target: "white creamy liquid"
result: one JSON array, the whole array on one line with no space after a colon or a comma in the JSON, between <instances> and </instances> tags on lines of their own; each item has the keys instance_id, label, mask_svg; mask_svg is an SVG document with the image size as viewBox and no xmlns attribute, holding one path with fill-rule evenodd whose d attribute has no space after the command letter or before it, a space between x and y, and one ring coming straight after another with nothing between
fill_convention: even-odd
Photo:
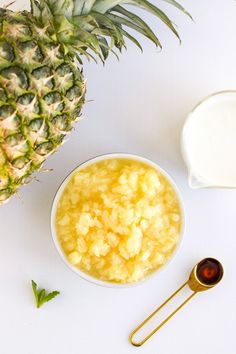
<instances>
[{"instance_id":1,"label":"white creamy liquid","mask_svg":"<svg viewBox=\"0 0 236 354\"><path fill-rule=\"evenodd\" d=\"M188 118L183 130L183 150L185 159L189 169L190 177L192 180L193 187L208 186L236 187L236 91L229 91L216 94L207 99L195 108Z\"/></svg>"}]
</instances>

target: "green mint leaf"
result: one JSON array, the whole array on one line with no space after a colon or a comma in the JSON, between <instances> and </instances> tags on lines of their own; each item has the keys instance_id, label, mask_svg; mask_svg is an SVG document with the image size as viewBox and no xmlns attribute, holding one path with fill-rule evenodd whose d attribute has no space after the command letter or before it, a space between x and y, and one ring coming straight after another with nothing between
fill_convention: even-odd
<instances>
[{"instance_id":1,"label":"green mint leaf","mask_svg":"<svg viewBox=\"0 0 236 354\"><path fill-rule=\"evenodd\" d=\"M44 302L46 292L45 289L42 289L38 294L38 300L39 298L38 303L38 307L40 307L44 304L45 300Z\"/></svg>"},{"instance_id":2,"label":"green mint leaf","mask_svg":"<svg viewBox=\"0 0 236 354\"><path fill-rule=\"evenodd\" d=\"M47 295L45 298L45 302L47 302L54 298L61 293L58 291L54 291L48 294Z\"/></svg>"},{"instance_id":3,"label":"green mint leaf","mask_svg":"<svg viewBox=\"0 0 236 354\"><path fill-rule=\"evenodd\" d=\"M32 280L31 282L36 304L36 307L39 308L46 302L50 301L51 300L55 297L61 293L59 291L55 291L48 293L47 294L45 289L40 289L42 290L37 289L37 284Z\"/></svg>"},{"instance_id":4,"label":"green mint leaf","mask_svg":"<svg viewBox=\"0 0 236 354\"><path fill-rule=\"evenodd\" d=\"M37 284L32 280L31 279L31 283L35 299L36 305L38 308L38 302L39 304L38 297L37 288Z\"/></svg>"}]
</instances>

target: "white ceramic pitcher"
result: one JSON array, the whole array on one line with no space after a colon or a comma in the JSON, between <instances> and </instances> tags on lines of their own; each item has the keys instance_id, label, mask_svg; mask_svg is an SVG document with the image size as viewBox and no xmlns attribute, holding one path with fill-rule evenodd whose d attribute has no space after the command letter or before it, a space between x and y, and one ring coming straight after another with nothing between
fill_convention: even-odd
<instances>
[{"instance_id":1,"label":"white ceramic pitcher","mask_svg":"<svg viewBox=\"0 0 236 354\"><path fill-rule=\"evenodd\" d=\"M224 91L212 94L198 104L189 114L183 128L181 145L183 157L187 166L189 175L189 184L191 188L217 187L224 188L236 188L236 91Z\"/></svg>"}]
</instances>

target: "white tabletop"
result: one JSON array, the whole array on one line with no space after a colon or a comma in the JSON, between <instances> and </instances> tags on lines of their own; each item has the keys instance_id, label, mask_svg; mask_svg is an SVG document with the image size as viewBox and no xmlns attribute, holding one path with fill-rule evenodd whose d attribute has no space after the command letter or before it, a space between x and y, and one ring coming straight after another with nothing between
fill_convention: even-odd
<instances>
[{"instance_id":1,"label":"white tabletop","mask_svg":"<svg viewBox=\"0 0 236 354\"><path fill-rule=\"evenodd\" d=\"M180 134L186 115L199 100L216 91L236 88L236 1L209 0L201 2L182 0L195 19L194 23L177 11L168 6L164 6L177 24L182 37L182 45L161 25L155 25L154 19L148 16L159 32L164 48L160 54L147 40L141 39L145 50L142 55L131 43L128 51L124 52L119 62L111 55L104 68L101 64L85 63L84 71L88 86L87 98L88 102L83 112L85 119L79 123L67 142L56 155L49 158L45 166L53 168L53 172L39 174L40 182L34 182L20 191L20 199L14 198L7 204L0 207L1 242L0 253L0 282L1 286L0 303L0 354L7 354L116 354L141 353L182 354L191 351L191 354L235 354L236 302L236 216L236 190L192 190L188 187L186 170L180 151ZM186 209L186 231L182 246L175 259L158 275L140 286L126 289L110 289L97 286L82 280L65 266L57 252L50 237L49 216L52 199L62 179L80 162L99 154L109 152L128 152L142 155L158 163L172 175L182 194ZM205 256L212 256L220 259L225 266L225 275L222 282L211 291L200 294L177 315L151 340L144 346L138 349L129 345L128 336L131 330L152 310L185 281L193 265ZM49 290L60 289L61 295L40 309L36 309L30 284L31 278ZM17 0L17 8L22 8L27 0ZM0 0L1 5L8 0Z\"/></svg>"}]
</instances>

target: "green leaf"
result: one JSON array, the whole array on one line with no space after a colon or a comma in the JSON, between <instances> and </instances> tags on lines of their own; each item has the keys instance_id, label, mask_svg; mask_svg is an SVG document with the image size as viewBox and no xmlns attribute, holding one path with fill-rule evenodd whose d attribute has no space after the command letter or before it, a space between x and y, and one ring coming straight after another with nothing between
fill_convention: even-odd
<instances>
[{"instance_id":1,"label":"green leaf","mask_svg":"<svg viewBox=\"0 0 236 354\"><path fill-rule=\"evenodd\" d=\"M41 307L43 305L46 292L45 289L42 289L42 290L38 292L38 307Z\"/></svg>"},{"instance_id":2,"label":"green leaf","mask_svg":"<svg viewBox=\"0 0 236 354\"><path fill-rule=\"evenodd\" d=\"M138 26L132 22L122 17L115 15L111 14L107 14L107 18L108 16L112 21L112 22L123 25L129 27L133 29L150 39L150 38L144 29ZM158 44L161 48L161 45L159 41L158 40Z\"/></svg>"},{"instance_id":3,"label":"green leaf","mask_svg":"<svg viewBox=\"0 0 236 354\"><path fill-rule=\"evenodd\" d=\"M127 3L137 6L140 8L142 8L147 11L156 16L168 26L171 31L175 34L178 39L180 39L179 35L172 22L166 14L161 10L155 6L151 3L146 0L128 0Z\"/></svg>"},{"instance_id":4,"label":"green leaf","mask_svg":"<svg viewBox=\"0 0 236 354\"><path fill-rule=\"evenodd\" d=\"M32 12L33 16L38 17L40 17L41 14L40 7L37 1L35 0L30 0L31 10L31 14Z\"/></svg>"},{"instance_id":5,"label":"green leaf","mask_svg":"<svg viewBox=\"0 0 236 354\"><path fill-rule=\"evenodd\" d=\"M99 37L98 35L98 38L100 45L101 50L103 57L104 60L106 60L109 54L110 47L109 46L107 40L103 37Z\"/></svg>"},{"instance_id":6,"label":"green leaf","mask_svg":"<svg viewBox=\"0 0 236 354\"><path fill-rule=\"evenodd\" d=\"M190 13L187 11L186 10L183 6L176 1L174 0L162 0L165 2L170 4L171 5L172 5L184 13L188 16L193 20L193 19Z\"/></svg>"},{"instance_id":7,"label":"green leaf","mask_svg":"<svg viewBox=\"0 0 236 354\"><path fill-rule=\"evenodd\" d=\"M32 287L34 294L35 299L37 307L38 307L38 296L37 289L37 285L32 279L31 281Z\"/></svg>"},{"instance_id":8,"label":"green leaf","mask_svg":"<svg viewBox=\"0 0 236 354\"><path fill-rule=\"evenodd\" d=\"M73 0L73 9L72 16L75 15L81 15L83 12L83 10L85 6L86 0ZM89 0L88 2L90 2Z\"/></svg>"},{"instance_id":9,"label":"green leaf","mask_svg":"<svg viewBox=\"0 0 236 354\"><path fill-rule=\"evenodd\" d=\"M118 61L119 61L119 57L113 49L111 49L111 53L115 56Z\"/></svg>"},{"instance_id":10,"label":"green leaf","mask_svg":"<svg viewBox=\"0 0 236 354\"><path fill-rule=\"evenodd\" d=\"M73 15L74 5L74 0L44 0L42 1L47 3L47 4L50 8L54 16L55 15L60 15L71 16Z\"/></svg>"},{"instance_id":11,"label":"green leaf","mask_svg":"<svg viewBox=\"0 0 236 354\"><path fill-rule=\"evenodd\" d=\"M93 5L93 10L103 14L117 5L120 5L118 4L123 3L127 1L117 0L97 0L95 3L94 7Z\"/></svg>"},{"instance_id":12,"label":"green leaf","mask_svg":"<svg viewBox=\"0 0 236 354\"><path fill-rule=\"evenodd\" d=\"M43 301L47 302L51 300L56 297L56 296L60 294L60 292L58 291L54 291L45 296L45 300Z\"/></svg>"},{"instance_id":13,"label":"green leaf","mask_svg":"<svg viewBox=\"0 0 236 354\"><path fill-rule=\"evenodd\" d=\"M180 39L179 35L174 23L171 20L156 4L158 1L146 0L30 0L32 11L35 17L39 18L45 26L49 26L55 34L55 40L69 48L73 48L70 52L71 55L84 55L88 58L93 57L91 52L93 52L104 61L108 57L108 52L115 46L120 51L125 45L126 37L136 44L141 50L141 46L133 34L131 35L126 27L130 28L140 33L152 41L158 47L162 47L159 39L155 33L143 19L130 10L128 11L124 6L129 5L138 10L143 10L149 12L162 22ZM160 0L159 3L164 2L176 8L191 18L191 16L177 0ZM108 47L106 41L111 42Z\"/></svg>"},{"instance_id":14,"label":"green leaf","mask_svg":"<svg viewBox=\"0 0 236 354\"><path fill-rule=\"evenodd\" d=\"M74 16L69 20L73 23L74 23L82 29L88 32L91 32L93 29L97 27L97 24L95 20L92 16L88 15L82 15L78 16Z\"/></svg>"},{"instance_id":15,"label":"green leaf","mask_svg":"<svg viewBox=\"0 0 236 354\"><path fill-rule=\"evenodd\" d=\"M169 18L164 12L154 5L148 1L146 0L120 0L122 1L114 0L97 0L97 1L92 9L96 11L104 14L110 10L112 11L112 9L116 6L120 4L130 4L147 11L156 16L167 25L172 32L173 32L180 40L179 35L172 22ZM178 7L177 2L174 1L175 7Z\"/></svg>"},{"instance_id":16,"label":"green leaf","mask_svg":"<svg viewBox=\"0 0 236 354\"><path fill-rule=\"evenodd\" d=\"M39 0L42 2L46 2L54 15L64 15L68 17L77 16L79 16L84 14L88 14L92 9L97 0Z\"/></svg>"},{"instance_id":17,"label":"green leaf","mask_svg":"<svg viewBox=\"0 0 236 354\"><path fill-rule=\"evenodd\" d=\"M107 34L115 40L115 45L118 46L123 46L125 45L124 40L122 35L117 27L109 17L108 15L104 15L96 12L92 12L91 14L94 18L98 24L99 28L103 30L108 30Z\"/></svg>"},{"instance_id":18,"label":"green leaf","mask_svg":"<svg viewBox=\"0 0 236 354\"><path fill-rule=\"evenodd\" d=\"M157 46L161 47L161 44L159 40L151 29L140 17L129 11L120 6L116 6L112 11L117 12L121 14L129 19L144 30L146 33L149 39L153 41Z\"/></svg>"},{"instance_id":19,"label":"green leaf","mask_svg":"<svg viewBox=\"0 0 236 354\"><path fill-rule=\"evenodd\" d=\"M138 46L138 47L143 53L143 49L142 47L138 41L137 39L132 36L126 31L123 29L121 31L124 36L125 36L137 46Z\"/></svg>"},{"instance_id":20,"label":"green leaf","mask_svg":"<svg viewBox=\"0 0 236 354\"><path fill-rule=\"evenodd\" d=\"M44 303L49 301L55 297L61 293L58 291L54 291L50 293L46 293L46 290L44 289L39 290L37 284L32 280L31 279L31 283L35 299L37 309L38 308L40 308Z\"/></svg>"},{"instance_id":21,"label":"green leaf","mask_svg":"<svg viewBox=\"0 0 236 354\"><path fill-rule=\"evenodd\" d=\"M84 2L82 12L80 13L84 14L87 14L92 10L93 6L96 1L97 0L86 0L82 1Z\"/></svg>"},{"instance_id":22,"label":"green leaf","mask_svg":"<svg viewBox=\"0 0 236 354\"><path fill-rule=\"evenodd\" d=\"M84 23L80 21L80 16L73 16L70 22L65 16L60 15L55 17L55 23L57 27L57 38L63 43L67 46L71 45L75 48L80 46L89 48L97 54L101 53L100 52L100 48L99 43L95 35L80 28L79 24ZM91 21L95 20L90 16Z\"/></svg>"}]
</instances>

